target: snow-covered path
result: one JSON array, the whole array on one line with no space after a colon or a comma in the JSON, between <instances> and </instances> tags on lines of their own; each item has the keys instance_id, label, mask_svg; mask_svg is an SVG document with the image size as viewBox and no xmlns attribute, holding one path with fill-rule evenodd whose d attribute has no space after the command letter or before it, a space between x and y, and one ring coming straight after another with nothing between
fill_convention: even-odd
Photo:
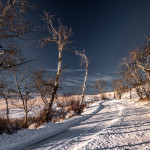
<instances>
[{"instance_id":1,"label":"snow-covered path","mask_svg":"<svg viewBox=\"0 0 150 150\"><path fill-rule=\"evenodd\" d=\"M44 150L71 150L79 150L84 149L82 150L101 149L99 150L106 149L137 149L141 150L146 149L150 149L150 108L145 106L139 106L132 104L127 101L119 100L109 100L107 101L103 101L102 105L102 109L88 119L79 123L73 127L70 128L65 132L53 137L48 139L45 141L33 146L25 148L25 149Z\"/></svg>"}]
</instances>

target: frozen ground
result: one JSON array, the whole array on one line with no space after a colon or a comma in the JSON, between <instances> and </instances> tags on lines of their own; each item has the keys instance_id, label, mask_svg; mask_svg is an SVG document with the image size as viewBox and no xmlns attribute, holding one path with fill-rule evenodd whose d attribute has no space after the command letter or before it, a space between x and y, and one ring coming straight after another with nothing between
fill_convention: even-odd
<instances>
[{"instance_id":1,"label":"frozen ground","mask_svg":"<svg viewBox=\"0 0 150 150\"><path fill-rule=\"evenodd\" d=\"M97 149L104 150L102 149L125 150L129 149L136 150L146 150L150 149L150 110L149 106L143 105L138 105L133 102L123 99L125 100L107 100L100 102L95 103L90 106L81 116L77 116L73 118L56 124L50 123L45 125L38 129L31 130L27 129L20 131L16 134L10 135L5 134L0 136L0 149L5 150L13 149L14 150L20 149L29 150L31 149L36 150L86 150Z\"/></svg>"}]
</instances>

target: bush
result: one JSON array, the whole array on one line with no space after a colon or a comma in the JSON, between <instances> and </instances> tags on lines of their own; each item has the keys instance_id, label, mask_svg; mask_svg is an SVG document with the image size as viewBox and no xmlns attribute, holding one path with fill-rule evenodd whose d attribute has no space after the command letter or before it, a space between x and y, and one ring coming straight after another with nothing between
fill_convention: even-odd
<instances>
[{"instance_id":1,"label":"bush","mask_svg":"<svg viewBox=\"0 0 150 150\"><path fill-rule=\"evenodd\" d=\"M47 122L46 113L47 111L45 107L44 109L40 111L37 115L32 117L28 117L28 127L32 125L33 123L35 127L36 128Z\"/></svg>"},{"instance_id":2,"label":"bush","mask_svg":"<svg viewBox=\"0 0 150 150\"><path fill-rule=\"evenodd\" d=\"M40 111L38 115L32 117L28 117L28 123L26 126L24 123L24 118L18 119L12 119L8 121L7 120L6 118L0 118L0 134L7 133L5 134L10 134L15 133L19 130L21 130L23 128L28 128L32 125L34 124L35 129L36 128L45 123L46 121L46 109L42 109L44 110Z\"/></svg>"},{"instance_id":3,"label":"bush","mask_svg":"<svg viewBox=\"0 0 150 150\"><path fill-rule=\"evenodd\" d=\"M5 134L10 134L15 133L22 128L22 122L21 124L22 121L15 120L11 120L9 121L5 118L0 118L0 134L7 133Z\"/></svg>"}]
</instances>

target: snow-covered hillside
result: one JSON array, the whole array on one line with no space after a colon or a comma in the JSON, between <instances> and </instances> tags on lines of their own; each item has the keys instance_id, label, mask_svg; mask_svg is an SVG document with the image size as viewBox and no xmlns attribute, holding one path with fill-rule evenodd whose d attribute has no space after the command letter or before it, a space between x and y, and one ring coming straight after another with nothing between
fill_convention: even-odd
<instances>
[{"instance_id":1,"label":"snow-covered hillside","mask_svg":"<svg viewBox=\"0 0 150 150\"><path fill-rule=\"evenodd\" d=\"M0 149L5 150L11 150L21 149L28 150L32 149L43 150L77 150L106 149L112 149L117 150L134 149L139 150L150 149L150 106L146 105L137 103L137 96L133 90L133 100L128 99L129 95L128 93L124 94L121 100L113 100L111 99L97 102L93 104L88 108L84 112L81 116L76 116L73 118L57 123L49 123L44 125L38 129L31 130L27 129L22 130L15 134L11 135L5 135L7 134L0 135ZM113 93L108 93L109 97L113 97Z\"/></svg>"}]
</instances>

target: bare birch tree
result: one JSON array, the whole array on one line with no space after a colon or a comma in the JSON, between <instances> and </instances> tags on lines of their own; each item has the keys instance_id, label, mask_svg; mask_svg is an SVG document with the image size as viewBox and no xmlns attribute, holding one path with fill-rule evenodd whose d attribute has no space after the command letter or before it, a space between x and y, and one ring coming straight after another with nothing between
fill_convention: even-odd
<instances>
[{"instance_id":1,"label":"bare birch tree","mask_svg":"<svg viewBox=\"0 0 150 150\"><path fill-rule=\"evenodd\" d=\"M97 80L94 86L95 86L95 88L99 89L100 95L101 93L101 99L106 99L105 95L106 91L106 81L104 80Z\"/></svg>"},{"instance_id":2,"label":"bare birch tree","mask_svg":"<svg viewBox=\"0 0 150 150\"><path fill-rule=\"evenodd\" d=\"M26 127L27 125L27 116L28 112L31 110L31 107L28 107L28 102L30 98L31 86L29 86L29 82L25 82L28 80L26 79L30 79L29 77L27 78L28 73L29 73L27 69L25 67L24 71L27 71L23 73L20 71L19 73L19 69L20 70L24 68L16 68L19 67L21 65L25 64L31 61L26 61L26 60L23 56L20 50L15 45L11 45L10 49L5 51L4 55L1 55L0 59L1 65L1 69L7 71L5 70L9 71L14 78L14 82L15 84L13 88L14 88L14 91L12 92L16 93L16 96L18 96L22 102L22 106L19 107L22 108L23 108L25 113L25 120L24 122ZM15 103L14 104L15 106Z\"/></svg>"},{"instance_id":3,"label":"bare birch tree","mask_svg":"<svg viewBox=\"0 0 150 150\"><path fill-rule=\"evenodd\" d=\"M85 91L86 84L87 78L88 73L89 63L87 56L85 55L85 51L84 49L82 53L77 51L76 50L75 54L80 56L81 60L81 66L83 66L84 65L86 70L85 73L84 82L82 90L82 97L80 102L80 106L78 114L81 114L83 110L82 107L84 99Z\"/></svg>"},{"instance_id":4,"label":"bare birch tree","mask_svg":"<svg viewBox=\"0 0 150 150\"><path fill-rule=\"evenodd\" d=\"M11 103L13 104L13 105L21 109L23 109L25 115L24 120L24 126L27 127L28 127L28 113L32 110L33 106L36 101L36 99L33 100L32 96L31 95L33 91L33 88L31 82L29 80L32 78L28 77L27 78L26 72L24 73L18 73L18 71L14 69L11 69L12 73L14 77L15 86L14 89L16 96L16 98L22 102L20 106L20 104L16 104L16 101Z\"/></svg>"},{"instance_id":5,"label":"bare birch tree","mask_svg":"<svg viewBox=\"0 0 150 150\"><path fill-rule=\"evenodd\" d=\"M142 62L143 57L137 49L135 50L134 50L129 53L129 57L123 59L122 64L121 62L122 67L121 71L123 76L123 78L130 88L131 88L131 86L136 89L136 91L140 99L141 99L145 98L142 96L146 96L147 99L149 99L149 92L148 88L149 84L149 77L148 73L143 71L137 64L140 63L137 61L141 61L140 65L141 63L145 64L144 62L145 58Z\"/></svg>"},{"instance_id":6,"label":"bare birch tree","mask_svg":"<svg viewBox=\"0 0 150 150\"><path fill-rule=\"evenodd\" d=\"M65 48L66 45L72 42L69 40L72 35L72 28L68 28L68 27L63 25L60 20L59 18L58 21L59 25L58 27L54 26L53 22L54 16L49 14L49 13L44 11L44 15L45 15L44 21L46 22L48 31L49 31L50 36L42 39L42 44L48 43L49 42L53 42L57 44L58 48L59 57L58 60L58 65L57 74L55 80L55 82L51 98L49 105L48 113L50 121L52 120L52 108L55 97L59 86L59 79L62 72L66 67L61 68L62 62L62 53Z\"/></svg>"}]
</instances>

